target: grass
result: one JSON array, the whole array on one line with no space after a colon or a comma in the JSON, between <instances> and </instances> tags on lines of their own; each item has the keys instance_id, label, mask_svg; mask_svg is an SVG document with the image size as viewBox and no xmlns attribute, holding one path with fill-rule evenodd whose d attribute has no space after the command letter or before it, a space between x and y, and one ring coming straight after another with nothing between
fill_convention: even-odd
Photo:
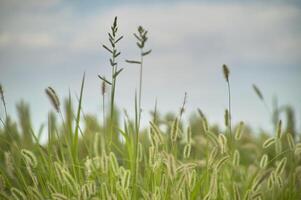
<instances>
[{"instance_id":1,"label":"grass","mask_svg":"<svg viewBox=\"0 0 301 200\"><path fill-rule=\"evenodd\" d=\"M76 199L82 200L113 199L197 199L227 199L231 200L280 199L290 200L295 199L301 199L301 164L300 160L301 146L298 135L290 125L285 131L282 121L278 121L274 134L253 134L251 128L244 123L232 124L231 119L230 69L225 64L221 68L225 77L229 94L228 108L225 113L225 124L223 128L209 123L204 113L200 110L184 124L182 116L185 109L187 94L185 94L183 104L179 113L165 116L160 115L155 105L153 117L147 128L140 127L142 105L143 61L144 57L150 54L152 50L145 50L148 32L140 25L135 35L140 53L140 58L136 60L126 60L127 63L136 64L140 67L138 93L135 97L135 119L130 119L127 115L122 126L119 122L119 114L116 109L115 98L118 76L124 69L118 67L117 57L121 54L117 47L123 36L118 36L118 22L116 17L109 33L109 45L102 46L110 55L111 79L107 80L104 76L98 75L102 82L102 95L103 118L100 124L94 115L84 115L82 109L84 92L85 74L83 77L76 109L74 112L71 96L61 105L58 95L52 87L47 87L46 92L55 111L49 113L47 130L48 140L44 145L40 140L44 127L36 132L32 129L28 104L22 102L17 105L19 116L19 123L13 121L6 112L4 89L0 86L0 93L5 115L1 120L0 137L0 199L29 200L51 199L55 200ZM254 85L255 92L267 108L262 92ZM110 95L109 108L105 101L106 95ZM293 117L286 119L287 124L292 124ZM56 119L61 119L59 124Z\"/></svg>"}]
</instances>

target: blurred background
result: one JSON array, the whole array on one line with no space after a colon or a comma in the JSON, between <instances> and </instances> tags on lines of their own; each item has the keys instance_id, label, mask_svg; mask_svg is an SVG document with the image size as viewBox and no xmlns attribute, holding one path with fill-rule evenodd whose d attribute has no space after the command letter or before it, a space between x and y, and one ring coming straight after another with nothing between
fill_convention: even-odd
<instances>
[{"instance_id":1,"label":"blurred background","mask_svg":"<svg viewBox=\"0 0 301 200\"><path fill-rule=\"evenodd\" d=\"M125 63L124 59L137 59L139 54L133 35L139 25L143 25L149 32L148 48L153 50L151 54L145 58L142 107L144 125L150 118L149 111L153 109L157 99L159 113L178 112L183 100L185 91L187 95L186 118L200 107L211 122L222 124L224 119L224 111L227 107L227 87L222 72L222 64L227 64L231 71L230 77L232 93L232 116L234 123L242 120L249 124L256 130L273 130L269 113L252 89L252 84L256 84L261 90L270 109L278 102L279 107L289 104L294 112L296 130L300 130L301 108L301 2L291 1L210 1L108 1L23 0L0 0L0 81L3 86L9 114L16 118L15 105L22 99L30 104L33 124L37 128L42 123L46 123L48 110L53 109L43 90L49 86L53 87L61 98L67 97L69 92L75 100L79 92L82 74L86 71L86 80L83 107L85 113L94 113L101 117L101 82L97 74L110 76L109 54L101 47L103 43L108 45L107 33L115 16L118 16L119 32L125 36L120 43L121 56L118 65L124 69L117 84L117 104L120 110L125 109L133 116L135 90L138 86L139 67ZM1 104L1 118L5 115ZM284 121L287 113L283 112Z\"/></svg>"}]
</instances>

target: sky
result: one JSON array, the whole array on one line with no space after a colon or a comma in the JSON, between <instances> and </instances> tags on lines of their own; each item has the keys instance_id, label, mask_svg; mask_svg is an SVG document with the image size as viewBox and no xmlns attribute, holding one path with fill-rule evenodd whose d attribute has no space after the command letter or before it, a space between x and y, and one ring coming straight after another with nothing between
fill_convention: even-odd
<instances>
[{"instance_id":1,"label":"sky","mask_svg":"<svg viewBox=\"0 0 301 200\"><path fill-rule=\"evenodd\" d=\"M280 105L288 104L294 107L298 120L301 120L301 25L301 4L297 1L182 1L178 0L160 1L129 1L125 0L109 1L23 0L0 0L0 82L4 88L8 111L16 119L16 103L23 99L30 104L35 128L47 121L47 114L52 108L44 92L45 87L51 86L56 90L61 99L68 96L69 90L74 100L78 96L83 73L86 72L86 82L83 103L84 112L101 115L101 98L100 81L96 75L110 76L109 55L100 45L108 43L107 33L115 16L118 16L119 31L124 37L119 46L120 51L119 66L124 68L117 83L117 102L119 109L126 109L133 117L134 105L134 95L139 83L139 67L125 63L124 59L137 59L139 54L133 35L139 25L148 30L149 39L146 47L153 52L144 59L143 96L142 101L144 125L150 118L149 111L153 109L156 99L161 114L169 111L178 112L187 91L186 118L199 107L204 111L210 122L222 124L227 103L227 88L222 72L222 65L227 64L231 72L230 76L232 97L232 116L234 124L242 120L251 125L256 130L271 128L270 118L264 106L259 100L252 89L252 84L256 84L262 91L269 107L276 96ZM0 115L4 116L3 106ZM297 128L301 129L300 122Z\"/></svg>"}]
</instances>

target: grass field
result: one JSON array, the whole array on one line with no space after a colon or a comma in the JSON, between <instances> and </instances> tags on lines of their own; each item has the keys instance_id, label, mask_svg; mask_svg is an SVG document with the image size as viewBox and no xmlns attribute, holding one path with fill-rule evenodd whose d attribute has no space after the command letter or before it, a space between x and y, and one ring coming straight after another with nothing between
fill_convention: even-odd
<instances>
[{"instance_id":1,"label":"grass field","mask_svg":"<svg viewBox=\"0 0 301 200\"><path fill-rule=\"evenodd\" d=\"M94 199L171 199L175 200L196 199L221 199L238 200L281 199L286 200L301 199L301 145L298 134L292 127L294 120L290 117L294 111L289 107L284 108L287 114L286 125L279 119L279 111L270 110L275 132L255 134L251 130L252 124L248 125L243 122L232 124L231 99L231 77L229 68L225 65L221 65L221 73L223 73L228 90L228 107L225 111L225 124L221 127L211 124L201 110L197 110L195 115L184 123L183 114L185 112L186 94L179 112L161 116L156 107L152 112L152 119L147 127L141 127L141 116L143 89L143 60L151 55L151 50L147 48L148 32L140 25L134 36L140 51L139 60L127 60L125 61L140 68L140 82L135 98L135 115L133 119L126 115L122 125L115 103L115 90L118 85L118 76L124 70L118 67L120 53L118 47L119 42L123 39L118 30L117 18L115 18L108 35L109 41L102 47L110 56L108 64L111 70L111 77L98 76L102 84L102 90L99 97L102 101L103 109L101 121L92 115L85 115L82 110L85 81L85 75L83 75L78 101L73 103L70 96L62 103L52 86L45 90L54 110L49 113L47 126L41 126L40 130L34 132L30 118L29 105L21 101L17 106L19 122L12 121L6 110L5 93L1 85L0 91L4 114L1 118L0 137L0 199L29 200L51 199L56 200L78 199L83 200ZM254 93L262 103L268 107L263 95L257 86L253 85ZM47 142L41 142L43 132L47 132Z\"/></svg>"}]
</instances>

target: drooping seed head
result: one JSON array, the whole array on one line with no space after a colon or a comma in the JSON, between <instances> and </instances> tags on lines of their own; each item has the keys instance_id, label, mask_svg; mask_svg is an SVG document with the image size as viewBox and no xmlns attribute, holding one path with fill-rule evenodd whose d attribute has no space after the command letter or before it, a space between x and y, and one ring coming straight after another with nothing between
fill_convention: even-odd
<instances>
[{"instance_id":1,"label":"drooping seed head","mask_svg":"<svg viewBox=\"0 0 301 200\"><path fill-rule=\"evenodd\" d=\"M221 168L230 158L231 157L227 155L223 157L217 162L216 167L217 173Z\"/></svg>"},{"instance_id":2,"label":"drooping seed head","mask_svg":"<svg viewBox=\"0 0 301 200\"><path fill-rule=\"evenodd\" d=\"M60 102L56 92L55 91L52 87L49 87L45 89L45 91L53 106L57 112L60 112Z\"/></svg>"},{"instance_id":3,"label":"drooping seed head","mask_svg":"<svg viewBox=\"0 0 301 200\"><path fill-rule=\"evenodd\" d=\"M263 148L267 148L274 144L276 141L276 139L274 138L270 138L266 140L263 144Z\"/></svg>"},{"instance_id":4,"label":"drooping seed head","mask_svg":"<svg viewBox=\"0 0 301 200\"><path fill-rule=\"evenodd\" d=\"M224 134L219 134L218 139L221 151L222 154L226 152L227 148L227 139Z\"/></svg>"},{"instance_id":5,"label":"drooping seed head","mask_svg":"<svg viewBox=\"0 0 301 200\"><path fill-rule=\"evenodd\" d=\"M276 175L278 176L282 174L285 168L287 162L287 158L285 156L278 164L275 171Z\"/></svg>"},{"instance_id":6,"label":"drooping seed head","mask_svg":"<svg viewBox=\"0 0 301 200\"><path fill-rule=\"evenodd\" d=\"M19 200L27 200L27 198L23 191L20 190L14 187L13 186L10 190L12 195L14 199Z\"/></svg>"},{"instance_id":7,"label":"drooping seed head","mask_svg":"<svg viewBox=\"0 0 301 200\"><path fill-rule=\"evenodd\" d=\"M31 151L24 149L21 150L21 156L22 154L23 158L28 165L34 168L37 166L37 161L36 157Z\"/></svg>"},{"instance_id":8,"label":"drooping seed head","mask_svg":"<svg viewBox=\"0 0 301 200\"><path fill-rule=\"evenodd\" d=\"M268 155L266 154L264 154L261 159L260 162L260 168L265 169L268 163Z\"/></svg>"}]
</instances>

